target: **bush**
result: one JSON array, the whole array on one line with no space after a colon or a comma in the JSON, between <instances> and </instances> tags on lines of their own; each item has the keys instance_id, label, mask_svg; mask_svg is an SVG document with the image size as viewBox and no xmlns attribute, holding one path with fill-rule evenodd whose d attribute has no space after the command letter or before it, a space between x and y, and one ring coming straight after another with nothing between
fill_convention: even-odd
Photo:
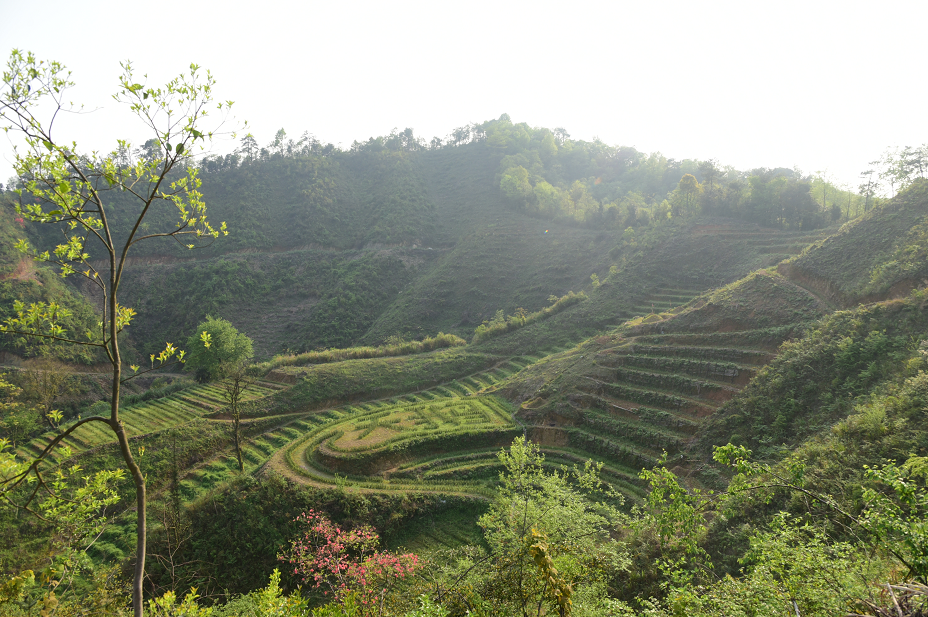
<instances>
[{"instance_id":1,"label":"bush","mask_svg":"<svg viewBox=\"0 0 928 617\"><path fill-rule=\"evenodd\" d=\"M523 309L517 309L516 314L507 317L499 310L493 320L483 322L475 331L472 343L477 343L492 337L501 335L549 317L563 310L588 298L584 292L575 293L571 291L559 298L555 296L550 297L551 305L533 313L525 313Z\"/></svg>"},{"instance_id":2,"label":"bush","mask_svg":"<svg viewBox=\"0 0 928 617\"><path fill-rule=\"evenodd\" d=\"M376 347L365 346L340 349L332 349L295 354L275 356L272 360L254 365L251 369L252 374L264 374L271 370L284 366L297 366L329 363L355 359L361 359L407 355L427 352L438 349L466 345L466 341L457 336L440 332L433 337L427 337L420 341L403 341L398 337L390 336L383 345Z\"/></svg>"}]
</instances>

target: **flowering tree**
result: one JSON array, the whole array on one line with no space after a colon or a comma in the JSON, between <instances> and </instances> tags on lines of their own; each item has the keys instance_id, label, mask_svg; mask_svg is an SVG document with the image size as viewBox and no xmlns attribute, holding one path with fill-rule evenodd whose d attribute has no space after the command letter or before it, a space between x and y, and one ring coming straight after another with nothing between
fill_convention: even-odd
<instances>
[{"instance_id":1,"label":"flowering tree","mask_svg":"<svg viewBox=\"0 0 928 617\"><path fill-rule=\"evenodd\" d=\"M391 587L414 572L420 566L418 556L412 553L396 554L378 550L379 536L371 526L362 526L347 532L337 526L324 515L310 509L295 519L307 527L300 537L292 541L289 552L279 558L293 565L293 574L301 576L305 582L312 583L315 588L325 588L324 593L341 601L352 594L358 599L365 614L373 614L380 611Z\"/></svg>"}]
</instances>

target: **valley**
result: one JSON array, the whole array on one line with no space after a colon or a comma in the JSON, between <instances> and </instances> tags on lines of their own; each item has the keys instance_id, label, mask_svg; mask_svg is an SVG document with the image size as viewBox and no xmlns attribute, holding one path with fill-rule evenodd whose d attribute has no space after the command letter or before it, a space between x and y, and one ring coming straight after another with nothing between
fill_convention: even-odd
<instances>
[{"instance_id":1,"label":"valley","mask_svg":"<svg viewBox=\"0 0 928 617\"><path fill-rule=\"evenodd\" d=\"M506 116L483 124L470 142L436 149L371 147L325 155L313 152L243 161L205 159L200 167L211 220L227 220L232 233L197 252L153 241L128 261L119 296L137 312L121 336L127 375L147 369L167 341L195 346L203 319L220 318L253 341L239 399L230 404L227 376L211 379L169 364L125 385L120 420L147 487L149 565L144 592L151 598L193 587L217 607L237 594L244 598L266 583L295 533L298 513L317 510L350 528L373 525L391 550L414 549L434 568L396 597L452 590L509 541L493 535L502 504L521 503L523 516L547 498L580 510L533 519L549 535L559 569L570 572L584 561L565 528L598 512L597 547L622 546L594 585L577 573L577 607L587 614L638 614L651 600L677 613L714 560L722 581L748 581L745 556L780 515L827 527L834 543L853 541L840 528L869 515L865 467L928 457L924 408L928 203L928 181L916 179L900 194L846 217L810 199L810 179L758 169L721 183L715 167L567 140L555 145L550 131L513 124ZM4 427L9 457L86 475L119 468L123 446L107 423L86 418L108 412L104 353L77 355L54 343L43 349L9 337L3 343L6 378L24 388L35 357L56 356L75 384L53 401L65 411L59 422L37 421L22 434ZM68 330L92 329L101 309L92 277L70 286L45 267L28 276L10 241L18 233L9 192L0 219L4 323L16 318L17 302L59 302L70 307ZM106 510L109 522L86 551L89 564L128 567L137 530L136 488L122 477ZM6 512L0 561L4 574L37 566L54 531ZM712 450L725 444L751 453L767 478L794 473L764 493L732 492L753 477L745 458L732 470ZM477 610L480 596L515 602L495 585L506 578L498 572L467 579L471 595L445 603L445 615ZM893 570L893 550L873 539L882 578ZM34 243L49 242L52 232L37 224L21 227ZM549 582L530 581L539 606L550 604ZM517 540L539 554L540 530L529 528ZM282 574L286 594L308 581L295 571ZM690 176L702 192L688 199L680 176ZM596 613L612 601L639 612ZM320 611L328 599L312 591L307 600ZM85 263L104 269L102 255L90 253ZM112 223L124 235L132 216ZM804 503L793 490L821 496ZM234 450L240 436L242 472ZM840 515L822 511L833 500Z\"/></svg>"}]
</instances>

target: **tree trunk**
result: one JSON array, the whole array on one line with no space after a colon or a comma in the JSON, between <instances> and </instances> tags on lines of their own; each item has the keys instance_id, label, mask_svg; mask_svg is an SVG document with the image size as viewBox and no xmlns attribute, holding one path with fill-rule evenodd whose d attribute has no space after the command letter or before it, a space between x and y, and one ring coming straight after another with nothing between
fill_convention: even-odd
<instances>
[{"instance_id":1,"label":"tree trunk","mask_svg":"<svg viewBox=\"0 0 928 617\"><path fill-rule=\"evenodd\" d=\"M240 471L243 474L245 470L242 455L240 441L240 417L238 412L233 413L234 436L235 448Z\"/></svg>"},{"instance_id":2,"label":"tree trunk","mask_svg":"<svg viewBox=\"0 0 928 617\"><path fill-rule=\"evenodd\" d=\"M133 611L135 617L143 617L143 602L142 587L144 579L147 538L146 483L144 477L132 454L129 442L123 426L120 421L115 429L121 452L124 460L132 475L136 490L137 514L137 542L132 595Z\"/></svg>"},{"instance_id":3,"label":"tree trunk","mask_svg":"<svg viewBox=\"0 0 928 617\"><path fill-rule=\"evenodd\" d=\"M108 301L110 340L110 358L113 368L113 375L110 424L116 435L124 461L132 476L136 490L137 514L137 535L136 561L134 570L132 600L134 617L143 617L144 608L143 601L143 586L145 570L147 534L146 481L134 458L125 429L119 418L119 409L122 365L118 338L119 330L117 326L118 307L117 292L119 285L121 269L117 270L115 251L110 251L111 278Z\"/></svg>"}]
</instances>

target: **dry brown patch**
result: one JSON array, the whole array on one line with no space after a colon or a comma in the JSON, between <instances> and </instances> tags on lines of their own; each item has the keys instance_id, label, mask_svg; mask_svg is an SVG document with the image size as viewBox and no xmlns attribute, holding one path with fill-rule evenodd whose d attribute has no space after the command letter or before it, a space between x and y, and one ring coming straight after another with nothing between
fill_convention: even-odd
<instances>
[{"instance_id":1,"label":"dry brown patch","mask_svg":"<svg viewBox=\"0 0 928 617\"><path fill-rule=\"evenodd\" d=\"M569 435L564 431L558 428L536 427L530 431L529 436L531 441L541 446L558 447L565 447L569 445Z\"/></svg>"},{"instance_id":2,"label":"dry brown patch","mask_svg":"<svg viewBox=\"0 0 928 617\"><path fill-rule=\"evenodd\" d=\"M0 280L33 281L41 285L41 283L36 276L36 269L35 260L28 258L22 258L12 272L1 277Z\"/></svg>"},{"instance_id":3,"label":"dry brown patch","mask_svg":"<svg viewBox=\"0 0 928 617\"><path fill-rule=\"evenodd\" d=\"M346 433L333 444L335 447L342 449L355 449L372 447L396 435L399 432L386 427L380 426L371 431L367 436L362 439L357 438L367 430L358 430Z\"/></svg>"}]
</instances>

